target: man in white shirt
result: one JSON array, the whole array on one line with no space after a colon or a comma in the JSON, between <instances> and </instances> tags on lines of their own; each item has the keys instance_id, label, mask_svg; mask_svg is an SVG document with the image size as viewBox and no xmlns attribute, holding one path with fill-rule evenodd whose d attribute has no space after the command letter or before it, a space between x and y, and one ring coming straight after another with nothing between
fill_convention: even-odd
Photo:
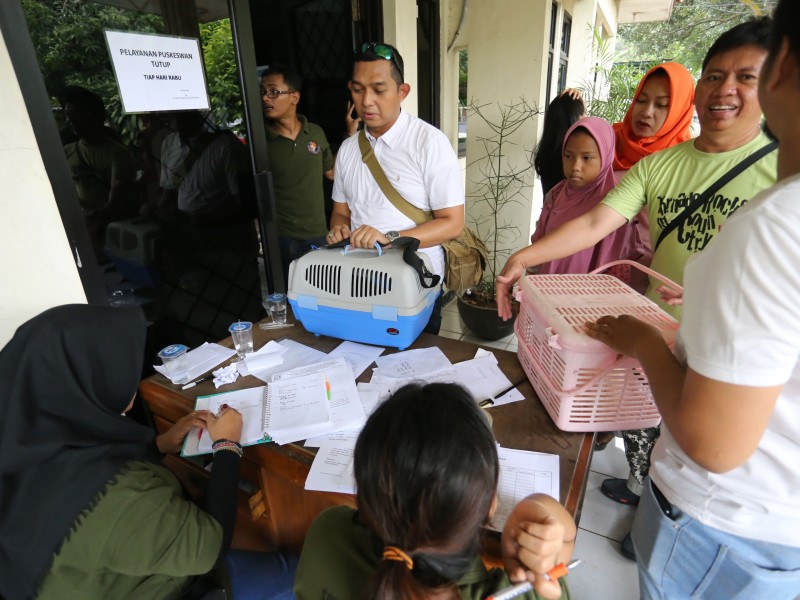
<instances>
[{"instance_id":1,"label":"man in white shirt","mask_svg":"<svg viewBox=\"0 0 800 600\"><path fill-rule=\"evenodd\" d=\"M682 324L674 357L656 330L630 316L604 317L587 326L589 334L621 353L638 359L644 367L663 421L662 434L653 451L650 478L646 480L632 534L637 557L642 598L767 599L796 599L800 593L800 338L800 275L796 265L800 249L800 115L788 108L800 104L800 4L795 0L781 0L775 12L770 52L758 78L758 97L771 130L780 141L777 184L760 193L728 220L707 249L691 258L686 266Z\"/></svg>"},{"instance_id":2,"label":"man in white shirt","mask_svg":"<svg viewBox=\"0 0 800 600\"><path fill-rule=\"evenodd\" d=\"M457 157L448 139L441 131L401 110L401 103L410 93L410 85L403 80L403 60L396 48L383 43L365 43L356 55L349 87L356 110L365 125L365 131L379 164L391 183L404 199L416 207L432 213L432 219L418 226L386 198L362 158L356 134L343 142L336 159L333 195L334 204L328 241L332 243L348 238L354 248L372 248L377 243L385 246L401 235L420 239L420 248L429 255L435 273L444 276L444 254L441 244L459 236L464 228L464 189L463 178ZM439 296L425 331L437 334L441 320L441 296Z\"/></svg>"}]
</instances>

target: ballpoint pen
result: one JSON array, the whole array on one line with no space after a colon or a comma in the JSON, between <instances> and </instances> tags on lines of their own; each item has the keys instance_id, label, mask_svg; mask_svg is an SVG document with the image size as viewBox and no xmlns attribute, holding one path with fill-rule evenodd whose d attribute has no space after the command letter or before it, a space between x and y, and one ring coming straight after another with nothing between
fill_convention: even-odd
<instances>
[{"instance_id":1,"label":"ballpoint pen","mask_svg":"<svg viewBox=\"0 0 800 600\"><path fill-rule=\"evenodd\" d=\"M514 389L525 382L523 381L512 385L491 397L483 400L479 402L479 407L485 407L494 405L496 400Z\"/></svg>"},{"instance_id":2,"label":"ballpoint pen","mask_svg":"<svg viewBox=\"0 0 800 600\"><path fill-rule=\"evenodd\" d=\"M506 588L486 598L486 600L510 600L534 589L533 584L527 581ZM552 580L556 580L565 575L572 569L580 564L583 560L575 559L567 565L560 563L548 571L544 576L545 579Z\"/></svg>"},{"instance_id":3,"label":"ballpoint pen","mask_svg":"<svg viewBox=\"0 0 800 600\"><path fill-rule=\"evenodd\" d=\"M207 381L214 378L214 377L215 376L212 374L205 376L193 382L191 382L185 385L180 389L185 390L186 390L191 388L195 386L200 383Z\"/></svg>"}]
</instances>

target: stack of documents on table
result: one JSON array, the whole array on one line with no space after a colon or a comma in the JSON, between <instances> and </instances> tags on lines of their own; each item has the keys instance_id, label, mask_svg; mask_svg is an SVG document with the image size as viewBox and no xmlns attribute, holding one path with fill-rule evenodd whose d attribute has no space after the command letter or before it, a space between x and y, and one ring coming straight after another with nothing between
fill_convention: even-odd
<instances>
[{"instance_id":1,"label":"stack of documents on table","mask_svg":"<svg viewBox=\"0 0 800 600\"><path fill-rule=\"evenodd\" d=\"M450 362L439 348L434 347L397 353L376 359L379 368L374 370L371 382L379 387L382 397L387 397L403 386L414 382L422 384L435 383L457 383L466 388L478 402L492 398L494 406L524 399L516 389L509 390L512 384L499 367L496 357L490 352L479 350L475 358L454 364Z\"/></svg>"},{"instance_id":2,"label":"stack of documents on table","mask_svg":"<svg viewBox=\"0 0 800 600\"><path fill-rule=\"evenodd\" d=\"M498 531L502 530L511 511L518 502L534 493L545 493L559 501L559 459L557 455L503 448L498 446L500 473L498 485L498 505L490 527ZM305 484L305 490L336 492L354 494L356 490L353 467L353 457L358 432L346 432L332 437L322 443L315 458Z\"/></svg>"},{"instance_id":3,"label":"stack of documents on table","mask_svg":"<svg viewBox=\"0 0 800 600\"><path fill-rule=\"evenodd\" d=\"M226 348L218 344L206 342L200 346L190 351L185 354L186 370L188 374L188 381L194 380L223 362L229 359L237 353L233 348ZM169 376L163 365L153 365L156 371L169 378ZM181 382L186 383L182 378L187 376L185 373L181 373Z\"/></svg>"},{"instance_id":4,"label":"stack of documents on table","mask_svg":"<svg viewBox=\"0 0 800 600\"><path fill-rule=\"evenodd\" d=\"M269 403L268 417L265 423L266 430L277 444L286 444L325 434L363 427L366 416L361 404L352 371L342 356L277 374L273 376L270 386L282 386L291 388L295 380L322 376L324 387L324 402L329 408L329 419L320 422L311 415L319 415L318 408L312 407L311 403L318 404L313 395L285 394Z\"/></svg>"},{"instance_id":5,"label":"stack of documents on table","mask_svg":"<svg viewBox=\"0 0 800 600\"><path fill-rule=\"evenodd\" d=\"M268 385L207 396L197 397L196 409L218 413L222 405L226 404L243 414L242 445L249 445L273 441L279 444L285 444L336 432L361 428L366 419L351 370L342 357L275 374ZM206 430L194 429L187 436L182 453L186 456L211 452L211 440Z\"/></svg>"},{"instance_id":6,"label":"stack of documents on table","mask_svg":"<svg viewBox=\"0 0 800 600\"><path fill-rule=\"evenodd\" d=\"M377 366L369 383L359 383L357 388L365 415L369 414L399 388L410 383L457 383L469 390L477 401L492 397L495 406L525 398L516 388L503 394L512 384L499 368L496 357L490 352L479 350L474 359L452 364L438 347L422 349L416 349L373 358ZM319 448L304 488L309 490L354 493L355 489L352 468L352 458L356 440L361 426L353 431L343 431L334 435L324 435L306 440L306 446ZM558 495L558 456L546 455L555 460L555 482L554 497ZM546 479L540 475L537 485L541 487ZM356 350L363 355L367 353L363 350ZM543 456L536 453L525 453L530 455Z\"/></svg>"}]
</instances>

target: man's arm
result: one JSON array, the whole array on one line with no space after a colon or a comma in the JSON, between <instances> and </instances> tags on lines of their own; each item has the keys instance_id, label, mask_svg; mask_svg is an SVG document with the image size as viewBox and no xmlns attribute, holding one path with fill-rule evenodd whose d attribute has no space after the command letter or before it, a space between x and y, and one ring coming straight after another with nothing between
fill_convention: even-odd
<instances>
[{"instance_id":1,"label":"man's arm","mask_svg":"<svg viewBox=\"0 0 800 600\"><path fill-rule=\"evenodd\" d=\"M330 224L330 231L327 237L328 243L333 243L341 241L350 237L351 212L347 203L334 201Z\"/></svg>"},{"instance_id":2,"label":"man's arm","mask_svg":"<svg viewBox=\"0 0 800 600\"><path fill-rule=\"evenodd\" d=\"M425 223L397 232L402 236L413 237L419 239L421 248L432 247L453 239L460 235L464 227L464 205L460 205L433 211L433 218ZM382 232L368 225L363 225L350 234L351 245L358 248L372 248L376 242L382 245L388 244L389 240L385 236L386 232Z\"/></svg>"},{"instance_id":3,"label":"man's arm","mask_svg":"<svg viewBox=\"0 0 800 600\"><path fill-rule=\"evenodd\" d=\"M710 472L723 473L742 465L754 452L766 427L783 386L757 387L732 384L711 379L681 365L671 352L657 329L628 315L617 317L603 317L594 324L587 324L587 335L605 343L618 352L636 358L644 367L657 406L670 433L681 448L693 461Z\"/></svg>"}]
</instances>

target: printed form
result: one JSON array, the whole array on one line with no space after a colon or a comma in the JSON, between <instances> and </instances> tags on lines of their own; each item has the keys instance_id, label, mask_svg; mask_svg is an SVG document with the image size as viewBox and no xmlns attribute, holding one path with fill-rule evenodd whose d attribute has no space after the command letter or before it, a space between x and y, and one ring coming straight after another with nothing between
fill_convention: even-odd
<instances>
[{"instance_id":1,"label":"printed form","mask_svg":"<svg viewBox=\"0 0 800 600\"><path fill-rule=\"evenodd\" d=\"M322 442L308 475L305 485L305 490L322 491L328 491L352 494L356 493L353 465L353 456L359 430L349 432L343 432L339 434L331 434L330 438Z\"/></svg>"},{"instance_id":2,"label":"printed form","mask_svg":"<svg viewBox=\"0 0 800 600\"><path fill-rule=\"evenodd\" d=\"M517 503L529 495L535 493L542 493L547 494L559 501L559 459L557 455L510 449L498 446L500 473L498 485L498 506L490 528L501 532L512 510Z\"/></svg>"}]
</instances>

